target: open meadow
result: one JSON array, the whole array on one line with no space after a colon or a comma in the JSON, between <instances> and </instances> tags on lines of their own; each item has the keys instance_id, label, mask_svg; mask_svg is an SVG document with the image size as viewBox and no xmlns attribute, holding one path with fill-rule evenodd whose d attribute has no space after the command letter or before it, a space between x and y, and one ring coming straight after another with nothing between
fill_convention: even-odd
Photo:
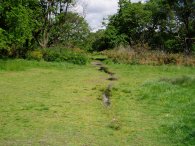
<instances>
[{"instance_id":1,"label":"open meadow","mask_svg":"<svg viewBox=\"0 0 195 146\"><path fill-rule=\"evenodd\" d=\"M113 82L110 99L111 105L106 108L102 102L102 93L111 81L107 80L108 76L106 73L98 71L98 68L90 64L84 65L75 65L67 63L63 63L53 62L55 63L19 60L0 60L0 146L20 146L25 145L42 146L46 145L57 146L125 146L133 145L138 146L156 146L191 145L195 145L195 68L191 67L173 66L155 66L117 64L109 63L105 65L116 74L117 80Z\"/></svg>"},{"instance_id":2,"label":"open meadow","mask_svg":"<svg viewBox=\"0 0 195 146\"><path fill-rule=\"evenodd\" d=\"M0 146L195 146L195 16L195 0L72 0L0 0Z\"/></svg>"}]
</instances>

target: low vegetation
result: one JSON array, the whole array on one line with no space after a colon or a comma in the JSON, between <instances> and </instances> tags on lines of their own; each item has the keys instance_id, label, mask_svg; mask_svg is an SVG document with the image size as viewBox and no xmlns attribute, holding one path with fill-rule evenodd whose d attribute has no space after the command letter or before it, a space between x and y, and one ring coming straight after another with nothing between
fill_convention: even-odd
<instances>
[{"instance_id":1,"label":"low vegetation","mask_svg":"<svg viewBox=\"0 0 195 146\"><path fill-rule=\"evenodd\" d=\"M112 64L111 67L119 77L119 80L114 87L112 93L112 100L114 113L117 115L120 122L121 127L121 131L127 132L126 135L129 139L129 144L146 145L195 145L195 137L194 132L195 126L194 109L195 100L194 96L195 92L195 81L194 68L189 67L173 66L155 66L125 65L119 64L121 65Z\"/></svg>"},{"instance_id":2,"label":"low vegetation","mask_svg":"<svg viewBox=\"0 0 195 146\"><path fill-rule=\"evenodd\" d=\"M188 56L184 55L181 53L170 53L159 51L153 51L146 49L142 49L145 47L138 47L137 45L135 49L129 48L119 47L115 49L111 50L106 50L101 53L105 55L114 62L117 63L133 64L152 65L162 65L167 64L178 65L191 66L195 66L195 57L194 55Z\"/></svg>"},{"instance_id":3,"label":"low vegetation","mask_svg":"<svg viewBox=\"0 0 195 146\"><path fill-rule=\"evenodd\" d=\"M53 62L17 60L0 60L0 113L0 145L76 145L114 145L118 146L131 145L194 145L195 141L194 136L194 108L195 101L194 97L195 77L195 69L191 67L173 66L155 66L135 65L115 64L111 63L105 64L112 72L116 73L118 80L114 82L111 95L111 106L105 107L101 101L102 95L102 91L106 89L109 82L107 74L99 71L90 64L83 66L62 62Z\"/></svg>"}]
</instances>

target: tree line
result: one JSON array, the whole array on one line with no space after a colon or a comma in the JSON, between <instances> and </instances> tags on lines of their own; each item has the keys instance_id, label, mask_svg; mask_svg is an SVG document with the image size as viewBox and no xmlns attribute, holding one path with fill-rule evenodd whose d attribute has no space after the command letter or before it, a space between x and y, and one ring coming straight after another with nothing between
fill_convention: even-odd
<instances>
[{"instance_id":1,"label":"tree line","mask_svg":"<svg viewBox=\"0 0 195 146\"><path fill-rule=\"evenodd\" d=\"M96 32L102 35L96 41L95 49L99 50L103 50L108 48L112 48L116 47L120 45L126 45L133 46L138 44L142 46L145 44L149 45L151 49L156 49L168 52L183 52L186 54L191 54L195 49L194 43L195 39L195 0L151 0L144 3L133 3L129 0L119 0L119 8L117 14L113 15L108 19L107 28L104 32L104 30Z\"/></svg>"},{"instance_id":2,"label":"tree line","mask_svg":"<svg viewBox=\"0 0 195 146\"><path fill-rule=\"evenodd\" d=\"M68 46L73 46L71 45L82 47L89 33L89 27L87 23L84 18L77 13L71 10L75 5L75 1L71 0L0 0L0 52L1 56L13 56L11 57L25 56L26 52L38 48L45 48L61 44Z\"/></svg>"},{"instance_id":3,"label":"tree line","mask_svg":"<svg viewBox=\"0 0 195 146\"><path fill-rule=\"evenodd\" d=\"M119 0L118 5L119 5L118 12L107 19L104 23L106 26L106 30L100 30L94 33L90 31L89 26L84 17L71 10L73 9L77 3L73 0L0 0L0 57L4 56L13 57L21 57L25 58L27 52L37 49L42 50L40 49L61 45L67 48L79 48L92 51L100 51L117 47L122 45L125 46L129 46L133 47L137 45L142 46L148 45L150 49L176 53L181 52L187 54L191 54L195 51L195 47L194 43L195 39L195 0L150 0L145 3L133 3L129 0Z\"/></svg>"}]
</instances>

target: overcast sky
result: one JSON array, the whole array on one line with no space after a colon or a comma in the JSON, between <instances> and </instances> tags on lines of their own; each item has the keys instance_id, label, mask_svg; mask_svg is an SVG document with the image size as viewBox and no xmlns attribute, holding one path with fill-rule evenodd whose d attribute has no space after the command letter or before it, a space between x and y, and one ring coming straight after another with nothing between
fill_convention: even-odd
<instances>
[{"instance_id":1,"label":"overcast sky","mask_svg":"<svg viewBox=\"0 0 195 146\"><path fill-rule=\"evenodd\" d=\"M101 28L102 24L102 20L110 15L111 15L117 12L118 6L118 0L78 0L77 9L80 13L81 13L85 14L85 17L87 21L92 29L92 30L96 30ZM132 2L137 2L141 0L139 0L132 0ZM83 6L84 8L84 13L83 12Z\"/></svg>"}]
</instances>

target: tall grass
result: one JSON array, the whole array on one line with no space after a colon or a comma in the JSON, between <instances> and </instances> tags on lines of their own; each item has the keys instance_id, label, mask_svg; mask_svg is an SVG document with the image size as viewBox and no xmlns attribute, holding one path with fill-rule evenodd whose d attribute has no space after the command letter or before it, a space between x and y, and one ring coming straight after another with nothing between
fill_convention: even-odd
<instances>
[{"instance_id":1,"label":"tall grass","mask_svg":"<svg viewBox=\"0 0 195 146\"><path fill-rule=\"evenodd\" d=\"M102 52L102 54L106 55L109 58L116 63L121 63L134 64L138 64L155 65L172 64L176 65L180 65L195 66L195 56L184 56L183 54L179 54L167 53L159 51L150 51L146 49L128 49L121 47L113 50L107 50Z\"/></svg>"}]
</instances>

